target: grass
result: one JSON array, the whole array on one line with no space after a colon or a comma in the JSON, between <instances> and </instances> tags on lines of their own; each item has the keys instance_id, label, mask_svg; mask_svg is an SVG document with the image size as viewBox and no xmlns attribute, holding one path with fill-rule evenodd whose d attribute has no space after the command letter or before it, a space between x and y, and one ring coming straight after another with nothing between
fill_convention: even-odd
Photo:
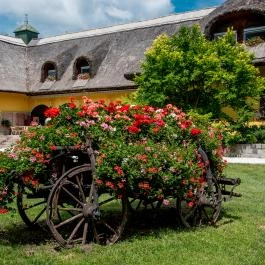
<instances>
[{"instance_id":1,"label":"grass","mask_svg":"<svg viewBox=\"0 0 265 265\"><path fill-rule=\"evenodd\" d=\"M243 183L235 190L242 193L243 197L224 203L220 219L216 227L204 227L197 229L189 229L175 228L170 225L156 226L148 225L143 228L128 231L123 240L112 246L101 246L93 245L90 253L80 248L68 249L58 249L57 245L50 236L49 232L40 230L32 231L24 225L17 214L13 217L6 215L0 216L0 265L7 265L43 265L77 265L81 264L120 265L164 265L181 264L196 265L205 264L210 265L265 264L265 166L259 165L230 165L225 172L228 177L241 177Z\"/></svg>"}]
</instances>

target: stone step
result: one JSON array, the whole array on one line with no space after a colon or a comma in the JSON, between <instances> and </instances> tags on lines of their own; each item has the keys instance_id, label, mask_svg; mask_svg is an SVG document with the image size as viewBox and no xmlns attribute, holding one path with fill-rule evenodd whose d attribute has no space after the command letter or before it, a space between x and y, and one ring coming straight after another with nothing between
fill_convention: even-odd
<instances>
[{"instance_id":1,"label":"stone step","mask_svg":"<svg viewBox=\"0 0 265 265\"><path fill-rule=\"evenodd\" d=\"M20 136L18 135L0 135L0 150L2 150L2 151L7 148L15 144L20 138Z\"/></svg>"}]
</instances>

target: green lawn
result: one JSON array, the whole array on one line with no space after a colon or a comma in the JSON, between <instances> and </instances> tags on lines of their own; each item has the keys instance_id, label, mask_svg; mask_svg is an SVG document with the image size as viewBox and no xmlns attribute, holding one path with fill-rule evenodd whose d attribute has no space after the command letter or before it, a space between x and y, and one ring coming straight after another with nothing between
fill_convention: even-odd
<instances>
[{"instance_id":1,"label":"green lawn","mask_svg":"<svg viewBox=\"0 0 265 265\"><path fill-rule=\"evenodd\" d=\"M149 225L142 228L128 231L123 240L112 246L105 247L93 245L92 251L88 252L78 248L60 250L47 231L38 230L30 231L22 222L17 214L13 218L8 215L0 216L0 265L11 264L22 265L54 265L75 265L79 264L112 265L150 265L170 265L174 264L189 265L231 265L244 264L248 265L265 264L265 166L259 165L230 165L226 171L227 176L232 177L241 176L242 184L236 189L244 196L223 204L222 215L216 227L205 227L198 229L187 229L175 228L170 225L161 227Z\"/></svg>"}]
</instances>

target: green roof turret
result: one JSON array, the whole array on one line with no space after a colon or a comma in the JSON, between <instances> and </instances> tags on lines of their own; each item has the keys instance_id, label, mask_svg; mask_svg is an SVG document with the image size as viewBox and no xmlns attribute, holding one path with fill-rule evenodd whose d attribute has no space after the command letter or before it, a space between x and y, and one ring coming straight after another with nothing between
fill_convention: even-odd
<instances>
[{"instance_id":1,"label":"green roof turret","mask_svg":"<svg viewBox=\"0 0 265 265\"><path fill-rule=\"evenodd\" d=\"M38 38L38 36L39 32L32 26L28 23L28 16L29 15L25 14L25 19L24 24L15 29L14 33L16 38L20 38L27 44L33 39Z\"/></svg>"}]
</instances>

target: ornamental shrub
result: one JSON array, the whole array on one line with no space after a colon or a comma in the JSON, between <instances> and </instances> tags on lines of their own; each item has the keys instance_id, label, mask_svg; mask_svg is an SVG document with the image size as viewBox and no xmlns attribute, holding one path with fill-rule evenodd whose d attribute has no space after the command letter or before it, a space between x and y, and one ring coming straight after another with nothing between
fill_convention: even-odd
<instances>
[{"instance_id":1,"label":"ornamental shrub","mask_svg":"<svg viewBox=\"0 0 265 265\"><path fill-rule=\"evenodd\" d=\"M201 114L212 113L212 118L217 119L224 118L228 121L229 117L223 111L223 107L230 107L238 114L237 119L238 125L241 121L242 113L254 115L256 111L253 102L257 99L264 93L265 83L265 79L259 76L259 71L253 64L253 54L250 54L242 44L236 43L233 31L229 30L225 36L216 40L208 40L200 30L199 26L196 25L191 27L184 26L180 28L178 32L172 36L167 36L165 33L157 37L150 48L145 53L145 57L141 66L141 74L134 79L139 88L136 93L136 99L143 104L147 104L160 107L170 103L176 104L185 111L195 110ZM252 101L247 99L252 98Z\"/></svg>"},{"instance_id":2,"label":"ornamental shrub","mask_svg":"<svg viewBox=\"0 0 265 265\"><path fill-rule=\"evenodd\" d=\"M4 213L14 197L14 184L17 180L17 176L21 176L25 185L32 189L36 189L40 186L50 184L55 179L50 170L50 162L57 146L74 146L76 150L82 150L88 137L90 139L96 154L96 163L97 175L95 181L98 186L121 198L125 188L130 196L139 195L151 200L167 200L170 196L185 198L191 205L197 188L207 185L204 176L206 166L197 150L200 145L206 151L212 162L212 170L216 177L221 175L224 165L222 158L223 149L221 145L222 137L219 131L213 128L200 128L180 109L170 104L163 108L156 108L149 106L132 105L113 102L107 104L103 101L94 102L83 96L83 104L78 108L73 100L57 108L50 108L44 114L51 119L46 127L34 127L24 134L16 146L0 155L0 207Z\"/></svg>"}]
</instances>

